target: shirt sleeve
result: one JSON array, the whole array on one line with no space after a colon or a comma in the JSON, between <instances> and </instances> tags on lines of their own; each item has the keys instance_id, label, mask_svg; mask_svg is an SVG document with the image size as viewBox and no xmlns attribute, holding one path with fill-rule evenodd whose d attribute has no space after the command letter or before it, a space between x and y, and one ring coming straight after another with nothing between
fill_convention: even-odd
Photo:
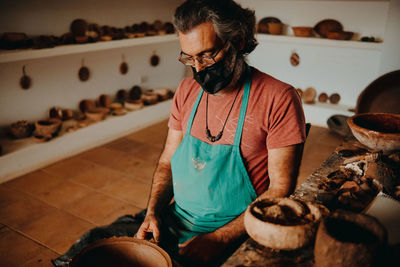
<instances>
[{"instance_id":1,"label":"shirt sleeve","mask_svg":"<svg viewBox=\"0 0 400 267\"><path fill-rule=\"evenodd\" d=\"M181 113L183 102L183 88L185 81L184 79L178 87L173 98L173 102L171 107L169 120L168 125L169 128L175 130L182 131L182 117Z\"/></svg>"},{"instance_id":2,"label":"shirt sleeve","mask_svg":"<svg viewBox=\"0 0 400 267\"><path fill-rule=\"evenodd\" d=\"M305 118L301 100L298 94L294 88L291 87L285 90L284 90L279 99L278 98L270 113L268 120L267 148L270 149L279 148L287 146L305 142L306 137L305 134Z\"/></svg>"}]
</instances>

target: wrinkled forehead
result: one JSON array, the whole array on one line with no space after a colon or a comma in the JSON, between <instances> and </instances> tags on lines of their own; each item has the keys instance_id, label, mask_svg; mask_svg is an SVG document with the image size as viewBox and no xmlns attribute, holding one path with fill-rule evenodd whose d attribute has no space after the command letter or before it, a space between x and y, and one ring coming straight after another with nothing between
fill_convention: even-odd
<instances>
[{"instance_id":1,"label":"wrinkled forehead","mask_svg":"<svg viewBox=\"0 0 400 267\"><path fill-rule=\"evenodd\" d=\"M220 43L220 41L218 38L213 25L211 22L207 22L198 25L186 32L178 32L181 48L181 50L184 54L192 56L198 55L202 53L214 50Z\"/></svg>"}]
</instances>

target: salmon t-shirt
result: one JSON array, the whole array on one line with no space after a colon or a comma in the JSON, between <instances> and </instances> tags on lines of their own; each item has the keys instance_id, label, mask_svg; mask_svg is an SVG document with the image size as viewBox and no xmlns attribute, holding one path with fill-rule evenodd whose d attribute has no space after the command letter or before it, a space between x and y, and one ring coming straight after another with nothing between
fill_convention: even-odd
<instances>
[{"instance_id":1,"label":"salmon t-shirt","mask_svg":"<svg viewBox=\"0 0 400 267\"><path fill-rule=\"evenodd\" d=\"M305 142L305 119L300 97L295 89L290 85L282 82L252 67L251 87L240 147L245 167L255 190L258 196L269 187L268 166L268 149L279 148ZM187 124L196 99L200 92L201 86L192 78L185 78L179 86L174 97L168 125L172 129L186 133ZM211 144L224 144L229 145L233 144L243 96L244 86L243 84L229 116L221 139L213 143L208 140L205 133L206 125L206 92L202 97L195 116L190 134L201 141ZM208 104L208 127L212 135L216 136L222 129L237 92L237 90L219 95L209 95Z\"/></svg>"}]
</instances>

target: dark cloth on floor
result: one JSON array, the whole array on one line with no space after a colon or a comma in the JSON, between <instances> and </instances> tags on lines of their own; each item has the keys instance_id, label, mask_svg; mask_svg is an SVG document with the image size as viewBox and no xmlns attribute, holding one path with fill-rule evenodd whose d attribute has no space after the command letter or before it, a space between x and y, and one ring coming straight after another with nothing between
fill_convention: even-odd
<instances>
[{"instance_id":1,"label":"dark cloth on floor","mask_svg":"<svg viewBox=\"0 0 400 267\"><path fill-rule=\"evenodd\" d=\"M125 236L132 237L135 235L143 221L147 210L144 210L134 216L130 215L125 215L120 217L114 222L109 225L94 228L83 234L71 247L66 253L57 258L52 261L53 265L57 267L65 267L69 264L73 257L77 255L80 251L89 245L93 243L102 239L114 237L121 237Z\"/></svg>"}]
</instances>

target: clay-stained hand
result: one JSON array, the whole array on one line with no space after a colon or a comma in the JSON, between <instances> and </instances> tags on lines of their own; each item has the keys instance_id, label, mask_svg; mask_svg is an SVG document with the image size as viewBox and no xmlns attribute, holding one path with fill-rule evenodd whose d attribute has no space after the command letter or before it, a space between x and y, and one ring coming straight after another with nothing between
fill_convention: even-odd
<instances>
[{"instance_id":1,"label":"clay-stained hand","mask_svg":"<svg viewBox=\"0 0 400 267\"><path fill-rule=\"evenodd\" d=\"M147 214L145 218L136 235L137 238L140 239L150 240L154 237L154 242L159 245L160 239L160 219L156 216L152 214Z\"/></svg>"},{"instance_id":2,"label":"clay-stained hand","mask_svg":"<svg viewBox=\"0 0 400 267\"><path fill-rule=\"evenodd\" d=\"M193 262L205 264L218 258L222 253L228 245L222 238L213 232L209 233L198 235L194 237L182 244L178 244L180 248L179 253L183 258L186 258Z\"/></svg>"}]
</instances>

